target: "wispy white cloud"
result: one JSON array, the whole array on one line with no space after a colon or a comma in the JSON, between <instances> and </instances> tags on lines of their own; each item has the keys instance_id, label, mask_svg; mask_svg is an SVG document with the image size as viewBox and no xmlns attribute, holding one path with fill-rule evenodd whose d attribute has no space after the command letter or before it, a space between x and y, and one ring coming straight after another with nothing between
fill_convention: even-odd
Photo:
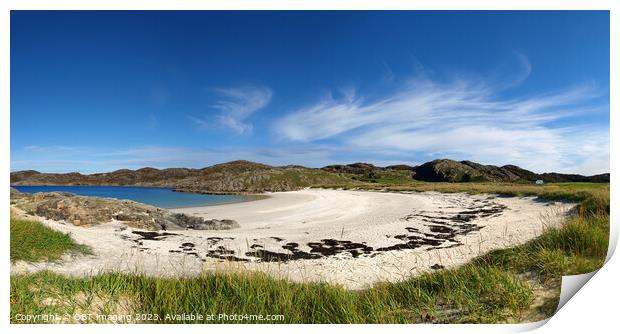
<instances>
[{"instance_id":1,"label":"wispy white cloud","mask_svg":"<svg viewBox=\"0 0 620 334\"><path fill-rule=\"evenodd\" d=\"M237 134L248 134L252 132L253 128L252 123L248 120L254 113L268 105L271 101L272 93L271 89L263 86L245 86L233 88L224 88L214 89L219 96L219 98L211 107L220 112L213 117L197 117L190 114L186 117L199 128L211 128L217 126L221 126L233 131Z\"/></svg>"},{"instance_id":2,"label":"wispy white cloud","mask_svg":"<svg viewBox=\"0 0 620 334\"><path fill-rule=\"evenodd\" d=\"M284 139L308 144L327 141L358 149L371 156L378 151L390 151L402 157L437 156L476 160L484 163L507 164L519 164L537 171L558 171L571 172L577 170L588 173L605 172L609 170L609 128L604 126L582 125L558 126L553 123L564 122L572 118L587 116L597 112L608 112L608 104L598 105L592 103L599 95L593 85L583 85L545 94L516 98L499 98L497 90L481 81L458 79L446 83L431 80L425 77L412 80L396 91L380 99L368 100L361 96L338 100L329 97L308 106L292 111L275 122L275 130ZM531 68L527 59L521 60L528 75ZM587 161L599 160L594 166Z\"/></svg>"},{"instance_id":3,"label":"wispy white cloud","mask_svg":"<svg viewBox=\"0 0 620 334\"><path fill-rule=\"evenodd\" d=\"M217 89L216 91L223 97L215 103L214 108L221 111L217 117L220 124L231 129L239 134L248 133L252 131L252 124L247 120L252 114L266 106L270 101L272 96L272 92L268 87L247 86L239 88Z\"/></svg>"},{"instance_id":4,"label":"wispy white cloud","mask_svg":"<svg viewBox=\"0 0 620 334\"><path fill-rule=\"evenodd\" d=\"M516 87L526 82L526 81L531 75L533 68L532 64L527 56L518 50L512 50L510 57L506 57L504 60L499 62L497 66L487 75L487 81L497 90L503 90Z\"/></svg>"},{"instance_id":5,"label":"wispy white cloud","mask_svg":"<svg viewBox=\"0 0 620 334\"><path fill-rule=\"evenodd\" d=\"M196 127L201 128L209 128L207 127L211 124L207 120L202 118L189 115L187 117Z\"/></svg>"},{"instance_id":6,"label":"wispy white cloud","mask_svg":"<svg viewBox=\"0 0 620 334\"><path fill-rule=\"evenodd\" d=\"M49 146L37 145L28 145L23 147L24 150L29 151L34 151L39 153L52 152L62 152L75 151L79 149L80 148L75 146L53 145Z\"/></svg>"},{"instance_id":7,"label":"wispy white cloud","mask_svg":"<svg viewBox=\"0 0 620 334\"><path fill-rule=\"evenodd\" d=\"M318 167L330 164L363 161L381 165L405 163L413 165L436 158L466 159L489 164L515 164L539 172L553 171L570 173L593 174L609 171L609 123L600 120L610 112L606 96L602 98L595 86L586 84L540 94L514 97L501 90L525 81L532 70L529 60L517 53L517 74L507 77L504 84L498 84L501 73L485 81L461 75L448 81L433 80L434 71L417 68L418 77L404 82L400 76L385 87L395 90L379 97L365 95L350 87L342 88L313 103L287 113L274 121L274 130L281 140L274 145L268 141L263 148L231 147L224 141L214 149L178 147L127 147L123 149L33 145L11 151L11 170L32 169L54 172L79 171L89 173L125 168L158 167L201 167L236 159L244 159L276 165L296 164ZM252 116L271 102L272 91L267 87L246 86L236 88L215 90L220 97L214 105L215 115L198 117L187 115L188 119L200 128L224 127L238 134L252 133ZM587 117L597 115L599 122L589 122Z\"/></svg>"},{"instance_id":8,"label":"wispy white cloud","mask_svg":"<svg viewBox=\"0 0 620 334\"><path fill-rule=\"evenodd\" d=\"M515 51L514 53L516 57L518 62L518 66L520 66L521 70L518 74L513 83L516 86L524 82L530 75L532 71L532 67L531 62L530 62L528 57L523 54L519 52Z\"/></svg>"}]
</instances>

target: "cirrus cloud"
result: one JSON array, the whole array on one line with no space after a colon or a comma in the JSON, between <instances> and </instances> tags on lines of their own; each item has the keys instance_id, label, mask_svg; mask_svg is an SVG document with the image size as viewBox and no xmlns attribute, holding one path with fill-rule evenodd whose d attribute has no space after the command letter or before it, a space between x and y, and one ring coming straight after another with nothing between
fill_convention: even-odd
<instances>
[{"instance_id":1,"label":"cirrus cloud","mask_svg":"<svg viewBox=\"0 0 620 334\"><path fill-rule=\"evenodd\" d=\"M397 90L378 99L370 100L362 96L340 100L329 97L288 113L274 123L274 129L283 139L306 144L321 142L328 142L354 148L371 155L375 152L391 152L393 156L418 161L438 157L466 159L495 164L518 164L536 171L551 171L597 173L609 171L609 125L567 121L608 112L609 104L598 101L601 96L593 85L586 84L544 94L520 97L500 98L500 92L483 82L461 79L445 82L434 81L426 77L411 80Z\"/></svg>"},{"instance_id":2,"label":"cirrus cloud","mask_svg":"<svg viewBox=\"0 0 620 334\"><path fill-rule=\"evenodd\" d=\"M200 128L205 128L213 124L219 125L229 129L238 134L247 134L252 132L253 128L252 124L248 120L254 113L268 105L271 100L272 92L269 88L261 86L245 86L233 88L221 88L214 90L221 96L212 107L220 112L214 118L213 122L203 118L192 116L187 117Z\"/></svg>"}]
</instances>

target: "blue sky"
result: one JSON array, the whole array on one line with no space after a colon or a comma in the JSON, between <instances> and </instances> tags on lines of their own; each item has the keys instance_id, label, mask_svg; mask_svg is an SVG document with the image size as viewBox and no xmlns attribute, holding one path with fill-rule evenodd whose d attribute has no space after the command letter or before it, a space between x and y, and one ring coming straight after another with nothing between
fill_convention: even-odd
<instances>
[{"instance_id":1,"label":"blue sky","mask_svg":"<svg viewBox=\"0 0 620 334\"><path fill-rule=\"evenodd\" d=\"M440 157L499 165L514 164L539 172L552 171L591 174L609 172L609 12L514 11L456 12L372 12L352 11L330 12L165 12L114 12L12 11L11 18L11 170L33 169L51 172L79 171L87 173L125 168L158 167L200 167L241 158L275 165L296 164L317 167L329 164L363 161L383 165L405 163L414 165Z\"/></svg>"}]
</instances>

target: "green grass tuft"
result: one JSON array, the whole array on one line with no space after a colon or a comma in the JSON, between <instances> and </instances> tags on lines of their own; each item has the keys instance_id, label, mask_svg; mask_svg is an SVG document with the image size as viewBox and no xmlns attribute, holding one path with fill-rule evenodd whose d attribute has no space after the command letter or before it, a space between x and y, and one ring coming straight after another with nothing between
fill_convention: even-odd
<instances>
[{"instance_id":1,"label":"green grass tuft","mask_svg":"<svg viewBox=\"0 0 620 334\"><path fill-rule=\"evenodd\" d=\"M31 262L46 261L58 261L66 252L85 253L90 253L90 249L86 246L75 243L68 234L61 233L43 225L42 223L32 220L10 218L10 256L11 262L22 260Z\"/></svg>"}]
</instances>

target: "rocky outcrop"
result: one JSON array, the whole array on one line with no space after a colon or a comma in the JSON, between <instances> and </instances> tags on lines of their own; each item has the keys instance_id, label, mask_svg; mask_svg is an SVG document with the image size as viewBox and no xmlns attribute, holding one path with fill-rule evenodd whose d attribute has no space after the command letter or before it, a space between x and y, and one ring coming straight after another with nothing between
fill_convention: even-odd
<instances>
[{"instance_id":1,"label":"rocky outcrop","mask_svg":"<svg viewBox=\"0 0 620 334\"><path fill-rule=\"evenodd\" d=\"M505 172L515 176L519 180L533 181L539 179L539 175L533 172L514 165L506 165L501 167L501 169Z\"/></svg>"},{"instance_id":2,"label":"rocky outcrop","mask_svg":"<svg viewBox=\"0 0 620 334\"><path fill-rule=\"evenodd\" d=\"M433 182L465 182L477 180L481 180L481 174L470 166L452 160L444 159L439 160L435 160L421 165L416 168L414 178L418 180Z\"/></svg>"},{"instance_id":3,"label":"rocky outcrop","mask_svg":"<svg viewBox=\"0 0 620 334\"><path fill-rule=\"evenodd\" d=\"M54 192L29 194L30 193L11 193L11 204L29 214L55 220L63 220L74 225L88 227L113 221L119 221L133 228L149 230L174 230L185 229L208 230L225 230L240 227L234 220L209 220L180 213L173 213L167 210L127 200L106 199L93 197L79 196L69 193Z\"/></svg>"}]
</instances>

